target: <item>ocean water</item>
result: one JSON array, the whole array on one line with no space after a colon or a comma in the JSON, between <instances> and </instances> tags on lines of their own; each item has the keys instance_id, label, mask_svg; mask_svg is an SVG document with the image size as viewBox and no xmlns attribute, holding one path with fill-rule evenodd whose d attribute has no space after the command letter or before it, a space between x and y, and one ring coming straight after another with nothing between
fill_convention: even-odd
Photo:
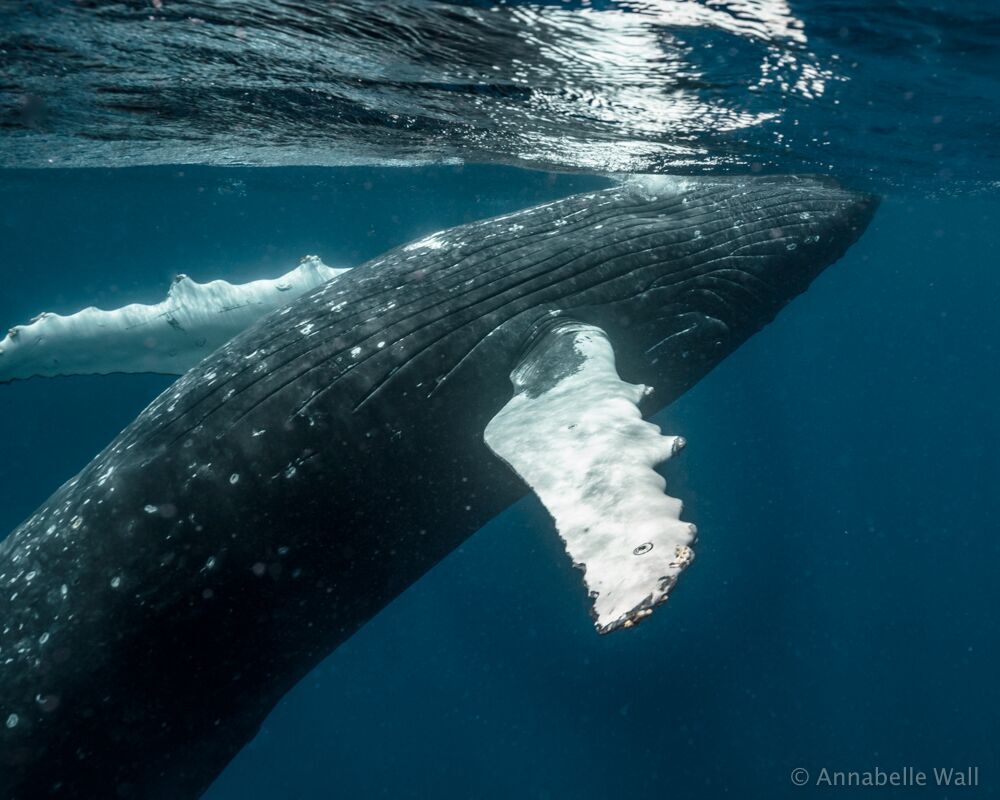
<instances>
[{"instance_id":1,"label":"ocean water","mask_svg":"<svg viewBox=\"0 0 1000 800\"><path fill-rule=\"evenodd\" d=\"M226 127L247 109L219 106L235 66L190 42L213 25L208 4L160 3L21 4L3 29L12 69L0 151L0 322L23 323L39 312L158 301L175 273L239 281L280 274L311 252L335 266L354 266L396 245L444 228L608 184L607 172L631 171L828 172L884 198L866 234L801 297L655 421L690 444L663 472L700 532L697 560L666 605L635 630L596 636L579 579L538 500L528 497L483 528L325 660L278 705L261 731L210 787L205 798L602 798L995 797L1000 795L999 686L1000 421L996 412L1000 347L1000 171L997 166L995 49L1000 19L988 3L810 4L617 3L512 5L510 14L479 4L401 4L413 46L388 53L372 44L387 23L367 2L346 7L318 79L347 86L351 73L383 66L368 85L351 84L352 113L339 106L304 126L302 105L283 106L304 67L268 3L237 3L244 37L257 23L290 72L273 73L242 128ZM163 375L106 375L27 380L0 386L0 531L13 530L172 382ZM529 100L467 76L494 65L459 36L434 60L444 11L472 19L499 13L505 21L488 29L499 43L522 31L515 64L526 71L521 88L544 84ZM101 73L89 59L72 59L64 87L52 83L52 52L107 52L112 22L149 37L148 25L162 25L165 47L190 49L216 78L178 99L181 71L155 43L118 52ZM825 786L822 774L906 770L926 772L928 785L893 789ZM576 70L571 44L622 27L620 62L599 49ZM691 102L668 136L660 107L627 92L670 81L657 102ZM86 105L97 78L129 95L133 108L95 111ZM49 30L64 50L23 47L53 8L63 15ZM941 787L933 770L979 768L976 787ZM549 105L551 118L528 113L553 97L602 112L593 118ZM326 8L298 33L319 48L333 12ZM416 128L385 121L390 100L424 121ZM677 27L676 14L727 13ZM724 56L708 60L699 44L724 42ZM459 89L451 73L461 55L468 84ZM777 69L796 77L748 88ZM722 110L711 119L693 117L701 102ZM808 129L794 147L783 147L794 128ZM698 75L681 57L700 52Z\"/></svg>"}]
</instances>

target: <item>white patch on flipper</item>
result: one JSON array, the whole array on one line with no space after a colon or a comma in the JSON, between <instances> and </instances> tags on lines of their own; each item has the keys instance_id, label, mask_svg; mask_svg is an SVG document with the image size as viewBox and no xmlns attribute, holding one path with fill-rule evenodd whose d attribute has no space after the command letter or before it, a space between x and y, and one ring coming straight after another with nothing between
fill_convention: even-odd
<instances>
[{"instance_id":1,"label":"white patch on flipper","mask_svg":"<svg viewBox=\"0 0 1000 800\"><path fill-rule=\"evenodd\" d=\"M486 427L484 440L534 491L551 514L573 562L584 569L584 581L593 600L594 623L601 634L632 625L665 600L681 571L691 562L696 527L680 520L681 501L664 494L665 481L653 468L684 446L681 438L661 435L659 427L643 420L637 405L648 389L624 382L617 374L613 350L603 330L571 322L549 331L511 374L516 394Z\"/></svg>"},{"instance_id":2,"label":"white patch on flipper","mask_svg":"<svg viewBox=\"0 0 1000 800\"><path fill-rule=\"evenodd\" d=\"M306 256L297 267L279 277L235 285L219 279L202 285L183 275L177 277L163 302L153 305L134 304L108 311L90 307L67 317L45 312L27 325L14 327L0 343L0 382L37 376L150 372L180 375L261 317L348 270L326 266L317 256Z\"/></svg>"}]
</instances>

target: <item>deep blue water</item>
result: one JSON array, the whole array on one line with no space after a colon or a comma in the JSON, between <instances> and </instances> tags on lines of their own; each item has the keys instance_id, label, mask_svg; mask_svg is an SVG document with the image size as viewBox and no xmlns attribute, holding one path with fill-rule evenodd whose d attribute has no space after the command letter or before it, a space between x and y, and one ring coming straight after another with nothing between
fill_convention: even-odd
<instances>
[{"instance_id":1,"label":"deep blue water","mask_svg":"<svg viewBox=\"0 0 1000 800\"><path fill-rule=\"evenodd\" d=\"M897 796L953 798L1000 796L998 712L1000 513L1000 423L997 416L1000 273L1000 203L994 195L948 196L932 199L917 191L889 195L864 238L771 324L656 420L669 432L686 435L690 447L668 467L668 484L700 531L698 559L666 607L634 631L595 636L581 586L540 504L529 498L484 528L338 650L279 705L258 737L221 776L207 798L510 798L890 796L886 790L795 788L791 770L858 770L979 766L979 789L900 789ZM418 235L598 185L601 179L471 166L398 169L232 169L185 167L0 173L0 321L23 322L39 311L158 300L174 272L238 280L275 275L313 251L332 264L354 264ZM11 530L82 466L170 382L162 376L116 376L30 380L0 387L0 529Z\"/></svg>"}]
</instances>

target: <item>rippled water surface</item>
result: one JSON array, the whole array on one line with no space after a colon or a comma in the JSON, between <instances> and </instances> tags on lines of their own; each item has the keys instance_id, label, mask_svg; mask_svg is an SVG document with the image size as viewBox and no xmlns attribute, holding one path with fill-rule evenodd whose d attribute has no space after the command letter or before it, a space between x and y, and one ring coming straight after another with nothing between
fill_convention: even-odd
<instances>
[{"instance_id":1,"label":"rippled water surface","mask_svg":"<svg viewBox=\"0 0 1000 800\"><path fill-rule=\"evenodd\" d=\"M732 170L828 172L881 184L948 182L951 188L982 188L1000 180L1000 144L996 135L995 104L1000 78L994 47L1000 32L1000 7L990 0L863 2L760 0L632 0L558 3L398 2L307 3L276 0L172 0L3 2L0 47L5 76L0 88L0 164L7 166L190 163L277 165L470 160L603 172Z\"/></svg>"}]
</instances>

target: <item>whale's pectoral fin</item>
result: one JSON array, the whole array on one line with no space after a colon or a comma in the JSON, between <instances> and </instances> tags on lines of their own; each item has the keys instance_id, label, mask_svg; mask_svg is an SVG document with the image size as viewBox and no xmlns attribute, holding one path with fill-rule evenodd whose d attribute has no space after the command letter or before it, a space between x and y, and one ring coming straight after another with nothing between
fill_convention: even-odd
<instances>
[{"instance_id":1,"label":"whale's pectoral fin","mask_svg":"<svg viewBox=\"0 0 1000 800\"><path fill-rule=\"evenodd\" d=\"M665 481L653 468L668 459L685 444L682 438L662 435L657 426L642 419L637 403L649 389L624 382L617 374L612 346L602 329L566 321L544 333L511 374L515 395L487 425L484 441L531 487L551 514L574 564L583 569L597 630L602 634L635 624L666 599L680 572L692 561L696 526L680 521L682 502L665 494Z\"/></svg>"},{"instance_id":2,"label":"whale's pectoral fin","mask_svg":"<svg viewBox=\"0 0 1000 800\"><path fill-rule=\"evenodd\" d=\"M0 342L0 383L37 376L50 377L79 374L140 373L146 372L180 375L268 313L348 270L326 266L317 256L306 256L297 267L276 278L233 284L220 279L201 285L183 274L176 277L165 300L155 305L133 304L107 311L91 307L67 316L44 312L26 325L16 326Z\"/></svg>"}]
</instances>

